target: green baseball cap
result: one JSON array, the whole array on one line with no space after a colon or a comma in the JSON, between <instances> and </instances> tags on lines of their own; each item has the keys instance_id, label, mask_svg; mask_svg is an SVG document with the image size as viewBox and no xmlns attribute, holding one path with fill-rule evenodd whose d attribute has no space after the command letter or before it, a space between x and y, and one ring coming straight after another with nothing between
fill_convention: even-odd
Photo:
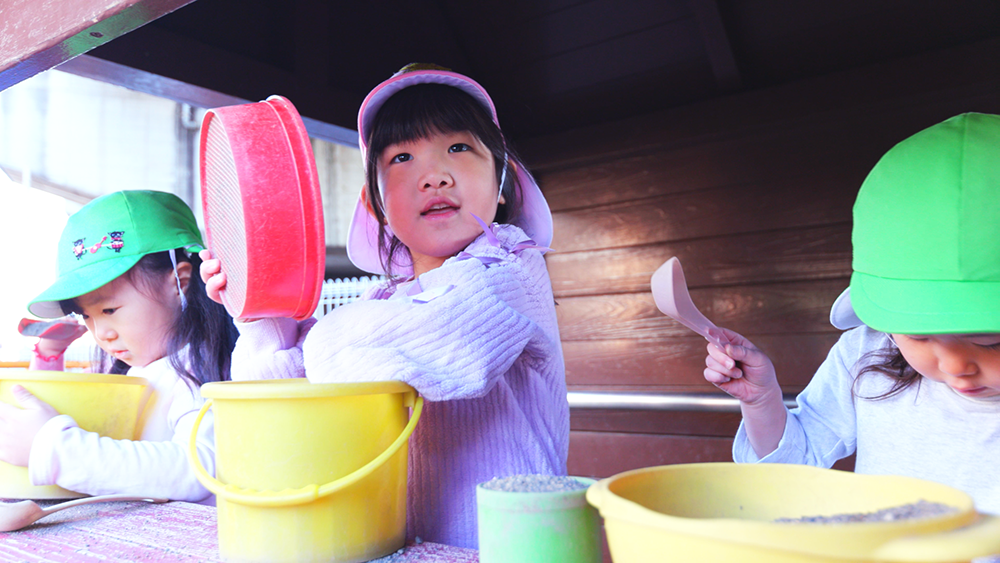
<instances>
[{"instance_id":1,"label":"green baseball cap","mask_svg":"<svg viewBox=\"0 0 1000 563\"><path fill-rule=\"evenodd\" d=\"M911 334L1000 333L1000 116L967 112L926 129L899 143L883 156L864 181L854 206L853 247L853 272L850 284L850 302L859 319L869 326L883 332Z\"/></svg>"},{"instance_id":2,"label":"green baseball cap","mask_svg":"<svg viewBox=\"0 0 1000 563\"><path fill-rule=\"evenodd\" d=\"M28 311L41 318L52 318L64 316L58 301L74 298L100 288L126 272L147 254L180 248L199 250L205 247L192 210L178 196L163 192L139 190L129 190L108 194L93 200L69 218L60 238L57 254L57 281L28 304Z\"/></svg>"}]
</instances>

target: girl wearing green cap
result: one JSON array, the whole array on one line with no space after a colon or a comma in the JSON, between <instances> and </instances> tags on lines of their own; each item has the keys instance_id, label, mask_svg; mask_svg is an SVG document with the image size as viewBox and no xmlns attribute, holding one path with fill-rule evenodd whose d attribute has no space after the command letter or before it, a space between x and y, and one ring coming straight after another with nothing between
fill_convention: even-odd
<instances>
[{"instance_id":1,"label":"girl wearing green cap","mask_svg":"<svg viewBox=\"0 0 1000 563\"><path fill-rule=\"evenodd\" d=\"M173 194L149 191L122 191L97 198L70 217L59 241L56 282L28 305L33 315L51 319L73 313L81 315L99 347L93 371L144 377L154 390L140 441L114 440L80 429L70 416L62 415L17 385L12 392L24 409L0 403L0 461L27 467L32 485L53 485L91 495L124 493L212 504L214 497L197 481L185 457L193 421L203 403L198 389L202 383L229 379L230 357L238 334L224 307L210 300L196 271L201 262L193 252L204 247L191 209ZM31 369L62 370L62 354L79 333L39 339ZM210 472L214 466L213 425L201 423L197 450Z\"/></svg>"},{"instance_id":2,"label":"girl wearing green cap","mask_svg":"<svg viewBox=\"0 0 1000 563\"><path fill-rule=\"evenodd\" d=\"M1000 374L1000 115L963 114L920 132L896 145L878 162L863 184L854 207L853 272L849 288L834 304L830 321L845 332L790 411L784 406L772 363L765 354L740 335L722 328L725 350L710 344L705 378L741 401L743 420L733 447L736 462L798 463L826 467L856 452L856 473L905 475L940 482L971 494L980 512L1000 513Z\"/></svg>"}]
</instances>

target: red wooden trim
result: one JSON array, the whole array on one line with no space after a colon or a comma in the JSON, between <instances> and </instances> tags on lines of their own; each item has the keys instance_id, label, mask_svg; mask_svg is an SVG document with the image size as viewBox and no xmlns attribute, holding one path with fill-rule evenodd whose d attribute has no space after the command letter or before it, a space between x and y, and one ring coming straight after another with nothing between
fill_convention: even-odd
<instances>
[{"instance_id":1,"label":"red wooden trim","mask_svg":"<svg viewBox=\"0 0 1000 563\"><path fill-rule=\"evenodd\" d=\"M76 0L58 3L58 10L52 3L38 0L4 0L0 27L0 91L125 34L194 0Z\"/></svg>"}]
</instances>

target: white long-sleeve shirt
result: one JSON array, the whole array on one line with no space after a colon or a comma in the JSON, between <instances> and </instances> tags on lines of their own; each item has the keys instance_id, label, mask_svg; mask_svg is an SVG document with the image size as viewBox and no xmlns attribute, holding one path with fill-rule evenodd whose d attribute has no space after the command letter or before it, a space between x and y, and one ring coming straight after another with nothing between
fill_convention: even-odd
<instances>
[{"instance_id":1,"label":"white long-sleeve shirt","mask_svg":"<svg viewBox=\"0 0 1000 563\"><path fill-rule=\"evenodd\" d=\"M808 385L797 398L797 407L789 411L783 436L776 450L761 458L756 455L741 424L733 448L734 461L806 464L829 468L839 459L857 453L855 469L856 473L904 475L938 482L966 492L972 497L978 510L1000 515L1000 398L974 399L960 395L945 384L924 378L891 398L876 400L860 398L878 396L891 388L893 382L889 377L876 373L865 374L851 392L860 367L872 361L864 359L867 353L892 344L884 334L862 326L844 333Z\"/></svg>"},{"instance_id":2,"label":"white long-sleeve shirt","mask_svg":"<svg viewBox=\"0 0 1000 563\"><path fill-rule=\"evenodd\" d=\"M148 380L153 390L140 440L116 440L80 429L72 416L60 415L48 421L41 429L33 441L29 457L29 479L34 486L57 485L66 489L91 495L114 494L131 494L214 505L214 496L198 482L187 458L188 445L196 415L204 402L197 388L192 389L171 367L168 359L164 358L143 367L132 367L127 374ZM213 420L209 411L199 426L197 444L200 459L210 476L215 474Z\"/></svg>"}]
</instances>

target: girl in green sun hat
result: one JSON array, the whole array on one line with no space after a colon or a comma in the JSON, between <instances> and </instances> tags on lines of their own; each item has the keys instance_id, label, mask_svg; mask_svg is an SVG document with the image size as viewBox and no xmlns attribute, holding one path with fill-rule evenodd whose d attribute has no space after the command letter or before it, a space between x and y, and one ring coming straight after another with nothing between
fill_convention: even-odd
<instances>
[{"instance_id":1,"label":"girl in green sun hat","mask_svg":"<svg viewBox=\"0 0 1000 563\"><path fill-rule=\"evenodd\" d=\"M209 299L197 271L201 263L196 252L204 247L191 209L174 194L136 190L112 193L94 200L69 218L57 248L57 280L29 304L30 313L43 318L54 318L73 313L81 316L99 348L92 371L143 377L154 387L140 441L114 440L80 429L71 416L61 414L17 385L11 390L23 409L0 402L0 460L18 466L26 466L33 486L57 485L65 489L92 495L121 493L211 504L214 498L197 480L185 456L195 416L203 403L198 387L203 383L229 379L230 358L238 334L225 308ZM39 338L31 369L62 370L65 349L81 332ZM214 466L213 425L201 423L197 450L210 472Z\"/></svg>"},{"instance_id":2,"label":"girl in green sun hat","mask_svg":"<svg viewBox=\"0 0 1000 563\"><path fill-rule=\"evenodd\" d=\"M853 272L849 288L834 304L830 319L837 328L847 329L797 400L797 408L786 410L771 360L747 339L721 328L725 351L710 343L705 378L740 401L743 419L734 444L735 461L793 463L826 467L856 452L857 473L905 475L940 482L970 494L981 512L1000 513L1000 446L1000 145L1000 115L962 114L920 132L896 145L880 160L863 183L854 207Z\"/></svg>"}]
</instances>

